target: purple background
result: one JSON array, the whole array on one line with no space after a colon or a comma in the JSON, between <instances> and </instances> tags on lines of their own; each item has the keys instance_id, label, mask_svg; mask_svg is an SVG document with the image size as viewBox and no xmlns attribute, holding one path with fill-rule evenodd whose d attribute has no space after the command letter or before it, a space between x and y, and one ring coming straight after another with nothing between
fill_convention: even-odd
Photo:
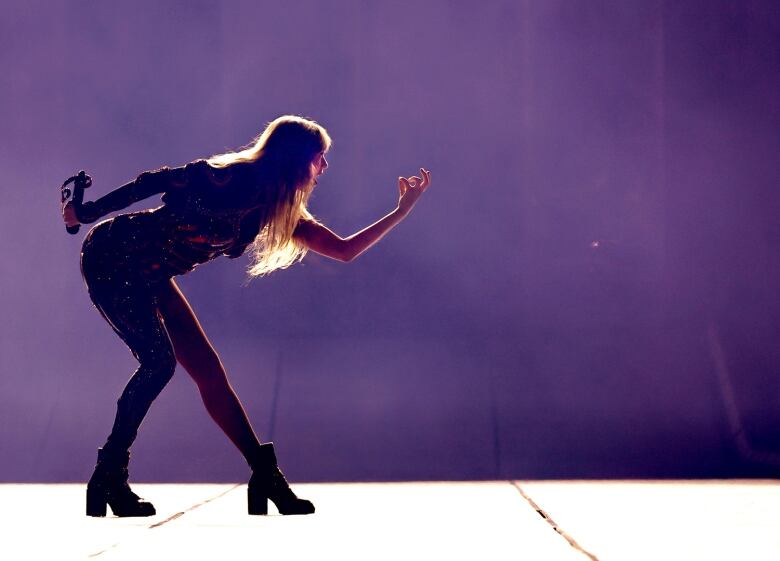
<instances>
[{"instance_id":1,"label":"purple background","mask_svg":"<svg viewBox=\"0 0 780 561\"><path fill-rule=\"evenodd\" d=\"M568 0L477 1L116 2L19 0L4 4L0 27L0 155L3 170L0 305L0 481L85 481L113 418L115 401L136 362L90 304L77 264L84 231L68 237L59 219L58 186L81 167L96 179L87 197L98 197L147 169L180 164L244 144L280 113L300 114L318 119L334 136L329 168L312 201L312 212L338 232L347 235L391 211L397 198L396 177L431 168L434 183L410 217L375 248L348 266L310 254L303 264L243 287L245 261L217 260L180 280L263 440L275 440L282 467L292 481L596 477L705 477L777 475L780 464L780 259L780 5L775 1ZM247 476L246 464L207 415L187 374L181 369L150 411L134 449L134 481L239 481Z\"/></svg>"}]
</instances>

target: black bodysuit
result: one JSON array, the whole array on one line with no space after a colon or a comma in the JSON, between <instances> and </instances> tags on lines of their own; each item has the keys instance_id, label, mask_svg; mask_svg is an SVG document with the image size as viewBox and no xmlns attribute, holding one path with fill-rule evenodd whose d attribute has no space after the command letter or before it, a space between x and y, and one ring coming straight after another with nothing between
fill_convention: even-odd
<instances>
[{"instance_id":1,"label":"black bodysuit","mask_svg":"<svg viewBox=\"0 0 780 561\"><path fill-rule=\"evenodd\" d=\"M187 273L198 265L222 255L238 258L258 234L265 220L263 193L256 185L251 168L236 164L228 170L213 168L201 160L181 168L160 170L143 174L137 180L93 202L86 203L76 212L81 222L87 223L155 194L163 193L163 205L151 210L122 214L99 223L90 230L84 241L81 254L81 271L93 303L140 363L121 395L113 428L104 448L120 451L128 450L150 405L173 375L176 362L170 340L159 315L156 288L174 276Z\"/></svg>"}]
</instances>

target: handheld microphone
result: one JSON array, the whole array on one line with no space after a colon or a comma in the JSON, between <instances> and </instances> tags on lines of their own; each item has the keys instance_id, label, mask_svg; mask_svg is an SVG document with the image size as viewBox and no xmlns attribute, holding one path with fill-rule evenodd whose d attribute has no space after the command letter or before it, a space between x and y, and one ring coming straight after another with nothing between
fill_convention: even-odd
<instances>
[{"instance_id":1,"label":"handheld microphone","mask_svg":"<svg viewBox=\"0 0 780 561\"><path fill-rule=\"evenodd\" d=\"M61 188L61 202L65 205L72 204L77 216L79 215L79 210L82 204L84 190L92 185L92 179L85 171L81 170L78 174L67 179L63 184ZM72 226L66 226L66 231L70 234L76 234L80 228L80 223ZM72 189L69 184L73 183Z\"/></svg>"}]
</instances>

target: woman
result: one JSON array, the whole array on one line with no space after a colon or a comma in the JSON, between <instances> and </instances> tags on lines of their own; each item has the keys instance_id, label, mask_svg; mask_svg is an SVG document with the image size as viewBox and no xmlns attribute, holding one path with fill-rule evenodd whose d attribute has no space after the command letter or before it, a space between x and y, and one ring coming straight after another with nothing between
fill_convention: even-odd
<instances>
[{"instance_id":1,"label":"woman","mask_svg":"<svg viewBox=\"0 0 780 561\"><path fill-rule=\"evenodd\" d=\"M63 206L63 217L67 226L93 222L107 214L161 192L163 205L155 209L119 215L95 225L84 239L80 267L94 305L129 348L140 364L120 396L113 428L105 444L98 451L97 464L87 486L87 515L105 516L107 504L117 516L154 516L155 507L132 492L128 484L129 450L149 406L172 377L177 360L195 380L209 414L244 456L253 472L248 486L249 514L267 514L267 500L272 499L281 514L308 514L315 511L311 502L296 497L278 467L272 443L260 444L220 361L173 276L189 273L194 267L222 255L237 259L249 248L253 257L250 276L261 276L299 261L309 249L340 261L349 262L380 240L409 213L430 182L430 172L421 168L421 175L399 179L400 198L397 208L371 226L343 239L315 220L306 208L309 196L328 165L325 156L332 142L325 129L315 122L294 116L281 116L269 124L261 135L245 149L190 163L184 167L145 172L134 181L93 202Z\"/></svg>"}]
</instances>

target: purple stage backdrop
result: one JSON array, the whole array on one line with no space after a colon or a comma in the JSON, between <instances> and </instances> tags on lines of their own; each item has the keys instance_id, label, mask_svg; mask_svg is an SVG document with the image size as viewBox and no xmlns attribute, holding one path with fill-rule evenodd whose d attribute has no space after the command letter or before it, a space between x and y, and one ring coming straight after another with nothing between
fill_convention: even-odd
<instances>
[{"instance_id":1,"label":"purple stage backdrop","mask_svg":"<svg viewBox=\"0 0 780 561\"><path fill-rule=\"evenodd\" d=\"M301 264L244 286L246 261L221 258L179 279L263 440L275 440L282 467L292 481L412 480L445 479L777 476L780 471L780 220L780 5L777 1L547 0L457 1L151 1L14 0L4 3L0 23L0 157L2 161L0 339L0 481L85 481L113 419L116 399L137 363L89 302L77 261L85 230L67 236L59 216L59 184L81 167L95 178L87 198L101 196L144 170L183 163L243 145L280 113L315 117L335 138L329 165L311 205L315 215L343 236L369 224L395 207L398 175L412 175L422 165L432 170L433 184L411 216L376 247L348 266L311 254ZM146 419L133 452L132 474L135 481L241 481L247 476L247 465L209 418L188 375L180 368ZM159 205L156 197L132 209Z\"/></svg>"}]
</instances>

